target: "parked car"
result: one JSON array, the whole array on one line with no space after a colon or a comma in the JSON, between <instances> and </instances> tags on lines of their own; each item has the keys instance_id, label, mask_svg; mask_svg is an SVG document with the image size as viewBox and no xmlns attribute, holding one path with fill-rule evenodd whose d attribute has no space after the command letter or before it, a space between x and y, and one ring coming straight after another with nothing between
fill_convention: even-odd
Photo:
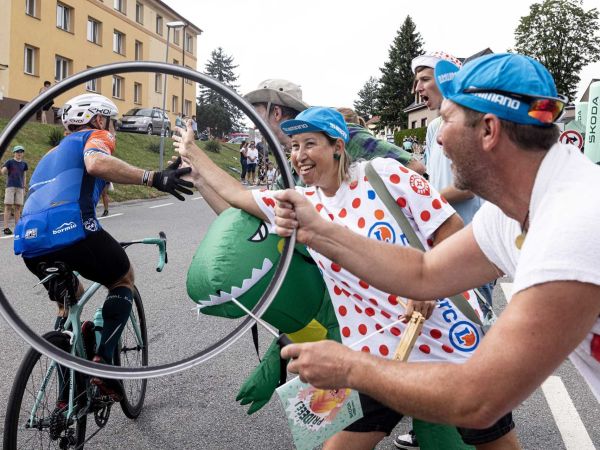
<instances>
[{"instance_id":1,"label":"parked car","mask_svg":"<svg viewBox=\"0 0 600 450\"><path fill-rule=\"evenodd\" d=\"M240 144L248 140L249 139L246 135L246 137L242 136L237 136L228 140L227 143Z\"/></svg>"},{"instance_id":2,"label":"parked car","mask_svg":"<svg viewBox=\"0 0 600 450\"><path fill-rule=\"evenodd\" d=\"M118 131L139 132L150 135L154 134L159 135L161 134L163 118L164 120L165 136L170 136L171 124L167 115L163 114L162 110L155 108L134 108L124 113L118 125Z\"/></svg>"}]
</instances>

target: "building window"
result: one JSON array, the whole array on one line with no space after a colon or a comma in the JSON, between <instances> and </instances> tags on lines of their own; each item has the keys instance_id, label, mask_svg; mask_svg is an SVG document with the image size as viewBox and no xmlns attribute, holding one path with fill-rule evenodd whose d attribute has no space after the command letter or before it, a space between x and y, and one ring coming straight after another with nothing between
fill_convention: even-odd
<instances>
[{"instance_id":1,"label":"building window","mask_svg":"<svg viewBox=\"0 0 600 450\"><path fill-rule=\"evenodd\" d=\"M70 32L72 28L71 24L72 14L72 8L69 7L63 4L57 3L56 16L56 26L62 30Z\"/></svg>"},{"instance_id":2,"label":"building window","mask_svg":"<svg viewBox=\"0 0 600 450\"><path fill-rule=\"evenodd\" d=\"M417 123L416 121L412 121L411 123L411 127L409 127L413 129L416 128L416 123Z\"/></svg>"},{"instance_id":3,"label":"building window","mask_svg":"<svg viewBox=\"0 0 600 450\"><path fill-rule=\"evenodd\" d=\"M156 33L162 36L163 34L163 17L159 15L157 15L156 18Z\"/></svg>"},{"instance_id":4,"label":"building window","mask_svg":"<svg viewBox=\"0 0 600 450\"><path fill-rule=\"evenodd\" d=\"M29 45L25 45L24 50L24 73L32 75L37 75L38 57L38 49Z\"/></svg>"},{"instance_id":5,"label":"building window","mask_svg":"<svg viewBox=\"0 0 600 450\"><path fill-rule=\"evenodd\" d=\"M26 0L25 4L26 14L30 16L38 18L39 16L37 6L38 8L38 1L36 0Z\"/></svg>"},{"instance_id":6,"label":"building window","mask_svg":"<svg viewBox=\"0 0 600 450\"><path fill-rule=\"evenodd\" d=\"M426 127L427 125L427 118L422 118L421 121L421 127Z\"/></svg>"},{"instance_id":7,"label":"building window","mask_svg":"<svg viewBox=\"0 0 600 450\"><path fill-rule=\"evenodd\" d=\"M191 80L187 78L185 78L185 83L190 85L192 84L192 80ZM190 69L192 68L186 65L185 67L188 69Z\"/></svg>"},{"instance_id":8,"label":"building window","mask_svg":"<svg viewBox=\"0 0 600 450\"><path fill-rule=\"evenodd\" d=\"M112 87L112 96L115 98L119 99L123 99L123 91L124 79L123 77L115 76L113 74Z\"/></svg>"},{"instance_id":9,"label":"building window","mask_svg":"<svg viewBox=\"0 0 600 450\"><path fill-rule=\"evenodd\" d=\"M101 23L94 19L88 16L87 31L87 41L100 45L101 44L100 40L101 34Z\"/></svg>"},{"instance_id":10,"label":"building window","mask_svg":"<svg viewBox=\"0 0 600 450\"><path fill-rule=\"evenodd\" d=\"M184 103L184 111L183 115L188 117L191 115L192 103L190 100L185 100Z\"/></svg>"},{"instance_id":11,"label":"building window","mask_svg":"<svg viewBox=\"0 0 600 450\"><path fill-rule=\"evenodd\" d=\"M155 92L158 93L162 93L163 83L162 78L162 74L158 73L156 73L155 76Z\"/></svg>"},{"instance_id":12,"label":"building window","mask_svg":"<svg viewBox=\"0 0 600 450\"><path fill-rule=\"evenodd\" d=\"M178 29L174 29L173 32L173 43L177 45L179 45L180 41L180 30Z\"/></svg>"},{"instance_id":13,"label":"building window","mask_svg":"<svg viewBox=\"0 0 600 450\"><path fill-rule=\"evenodd\" d=\"M172 98L171 112L175 113L179 110L178 103L178 96L173 95Z\"/></svg>"},{"instance_id":14,"label":"building window","mask_svg":"<svg viewBox=\"0 0 600 450\"><path fill-rule=\"evenodd\" d=\"M185 35L185 50L190 53L193 53L193 36L187 33Z\"/></svg>"},{"instance_id":15,"label":"building window","mask_svg":"<svg viewBox=\"0 0 600 450\"><path fill-rule=\"evenodd\" d=\"M126 10L126 0L114 0L114 9L124 14L125 14Z\"/></svg>"},{"instance_id":16,"label":"building window","mask_svg":"<svg viewBox=\"0 0 600 450\"><path fill-rule=\"evenodd\" d=\"M113 40L113 51L116 53L123 55L125 54L125 34L122 33L116 30L114 31Z\"/></svg>"},{"instance_id":17,"label":"building window","mask_svg":"<svg viewBox=\"0 0 600 450\"><path fill-rule=\"evenodd\" d=\"M55 80L60 81L67 77L71 74L72 60L63 57L56 54L55 59Z\"/></svg>"},{"instance_id":18,"label":"building window","mask_svg":"<svg viewBox=\"0 0 600 450\"><path fill-rule=\"evenodd\" d=\"M134 85L134 103L137 104L141 104L142 102L142 84L140 83L135 82Z\"/></svg>"},{"instance_id":19,"label":"building window","mask_svg":"<svg viewBox=\"0 0 600 450\"><path fill-rule=\"evenodd\" d=\"M136 2L136 22L140 24L143 24L144 20L144 6L140 2Z\"/></svg>"},{"instance_id":20,"label":"building window","mask_svg":"<svg viewBox=\"0 0 600 450\"><path fill-rule=\"evenodd\" d=\"M173 59L173 65L179 65L179 61L177 59ZM176 75L173 75L174 80L175 79L176 79L180 78Z\"/></svg>"},{"instance_id":21,"label":"building window","mask_svg":"<svg viewBox=\"0 0 600 450\"><path fill-rule=\"evenodd\" d=\"M136 40L135 43L135 59L136 61L143 60L143 43L139 41Z\"/></svg>"},{"instance_id":22,"label":"building window","mask_svg":"<svg viewBox=\"0 0 600 450\"><path fill-rule=\"evenodd\" d=\"M86 83L86 90L92 92L99 93L100 91L100 79L94 79L87 82ZM92 66L87 66L88 69L92 68Z\"/></svg>"}]
</instances>

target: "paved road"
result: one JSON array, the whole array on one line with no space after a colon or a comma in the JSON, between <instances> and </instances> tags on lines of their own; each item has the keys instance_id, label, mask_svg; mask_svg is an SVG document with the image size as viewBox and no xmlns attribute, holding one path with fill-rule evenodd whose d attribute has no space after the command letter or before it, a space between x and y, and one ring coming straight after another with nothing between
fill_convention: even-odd
<instances>
[{"instance_id":1,"label":"paved road","mask_svg":"<svg viewBox=\"0 0 600 450\"><path fill-rule=\"evenodd\" d=\"M234 401L238 388L257 363L250 335L246 335L224 353L193 369L171 376L150 380L144 411L137 421L128 421L116 407L108 424L86 448L95 449L117 448L140 449L228 449L243 448L273 450L293 448L291 436L279 402L275 400L251 417ZM156 235L159 230L165 230L169 239L169 263L162 274L154 271L156 257L154 249L132 247L129 252L136 269L136 279L144 301L149 324L151 363L162 363L189 356L230 331L234 325L233 321L196 315L185 291L186 271L194 251L215 216L200 197L180 204L176 199L164 198L159 200L131 203L111 206L112 215L102 220L104 227L119 239L125 240ZM567 361L549 381L544 393L541 388L515 412L518 434L524 447L528 449L568 449L579 450L600 448L600 408L578 373ZM1 238L0 243L0 285L21 316L26 319L32 328L41 332L49 329L53 308L42 289L32 287L35 281L18 258L12 255L12 238ZM24 343L4 321L0 321L0 378L11 381L25 349ZM3 430L4 409L11 382L0 383L0 434ZM501 307L505 300L504 289L496 288L494 301ZM271 339L266 333L260 332L262 350L266 349ZM377 447L382 450L394 448L389 438ZM397 426L397 431L406 431L410 424L406 421Z\"/></svg>"}]
</instances>

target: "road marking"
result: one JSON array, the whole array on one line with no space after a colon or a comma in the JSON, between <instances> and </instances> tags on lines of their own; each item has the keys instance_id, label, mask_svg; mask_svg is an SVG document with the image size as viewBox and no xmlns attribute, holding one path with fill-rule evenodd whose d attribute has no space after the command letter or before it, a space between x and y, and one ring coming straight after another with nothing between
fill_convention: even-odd
<instances>
[{"instance_id":1,"label":"road marking","mask_svg":"<svg viewBox=\"0 0 600 450\"><path fill-rule=\"evenodd\" d=\"M168 204L163 204L150 207L149 208L149 209L153 209L162 207L171 205L174 203L166 203Z\"/></svg>"},{"instance_id":2,"label":"road marking","mask_svg":"<svg viewBox=\"0 0 600 450\"><path fill-rule=\"evenodd\" d=\"M542 385L542 389L561 435L564 443L567 450L594 450L595 447L589 436L585 427L563 383L559 377L555 376L550 376Z\"/></svg>"},{"instance_id":3,"label":"road marking","mask_svg":"<svg viewBox=\"0 0 600 450\"><path fill-rule=\"evenodd\" d=\"M6 236L0 236L0 239L9 239L13 238L13 235L10 235Z\"/></svg>"},{"instance_id":4,"label":"road marking","mask_svg":"<svg viewBox=\"0 0 600 450\"><path fill-rule=\"evenodd\" d=\"M193 200L195 200L204 199L202 198L204 197L201 196L193 198Z\"/></svg>"},{"instance_id":5,"label":"road marking","mask_svg":"<svg viewBox=\"0 0 600 450\"><path fill-rule=\"evenodd\" d=\"M505 296L506 302L508 304L512 297L512 287L513 283L509 283L508 282L504 283L500 283L500 285Z\"/></svg>"},{"instance_id":6,"label":"road marking","mask_svg":"<svg viewBox=\"0 0 600 450\"><path fill-rule=\"evenodd\" d=\"M99 217L98 220L102 220L105 219L120 216L124 214L122 213L117 213L113 214L106 216Z\"/></svg>"}]
</instances>

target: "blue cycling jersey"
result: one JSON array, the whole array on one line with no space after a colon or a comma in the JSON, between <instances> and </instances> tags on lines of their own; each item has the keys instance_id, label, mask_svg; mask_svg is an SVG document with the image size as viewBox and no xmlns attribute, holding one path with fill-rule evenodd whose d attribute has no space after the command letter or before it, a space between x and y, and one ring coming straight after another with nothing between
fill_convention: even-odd
<instances>
[{"instance_id":1,"label":"blue cycling jersey","mask_svg":"<svg viewBox=\"0 0 600 450\"><path fill-rule=\"evenodd\" d=\"M22 217L15 229L14 249L16 254L21 254L25 257L39 256L69 246L102 228L96 217L95 208L106 182L89 174L85 168L84 155L95 152L112 153L112 148L107 149L107 138L114 139L106 131L92 130L84 130L65 137L60 144L45 155L40 161L31 177L28 196L24 206ZM108 146L113 146L111 141Z\"/></svg>"}]
</instances>

